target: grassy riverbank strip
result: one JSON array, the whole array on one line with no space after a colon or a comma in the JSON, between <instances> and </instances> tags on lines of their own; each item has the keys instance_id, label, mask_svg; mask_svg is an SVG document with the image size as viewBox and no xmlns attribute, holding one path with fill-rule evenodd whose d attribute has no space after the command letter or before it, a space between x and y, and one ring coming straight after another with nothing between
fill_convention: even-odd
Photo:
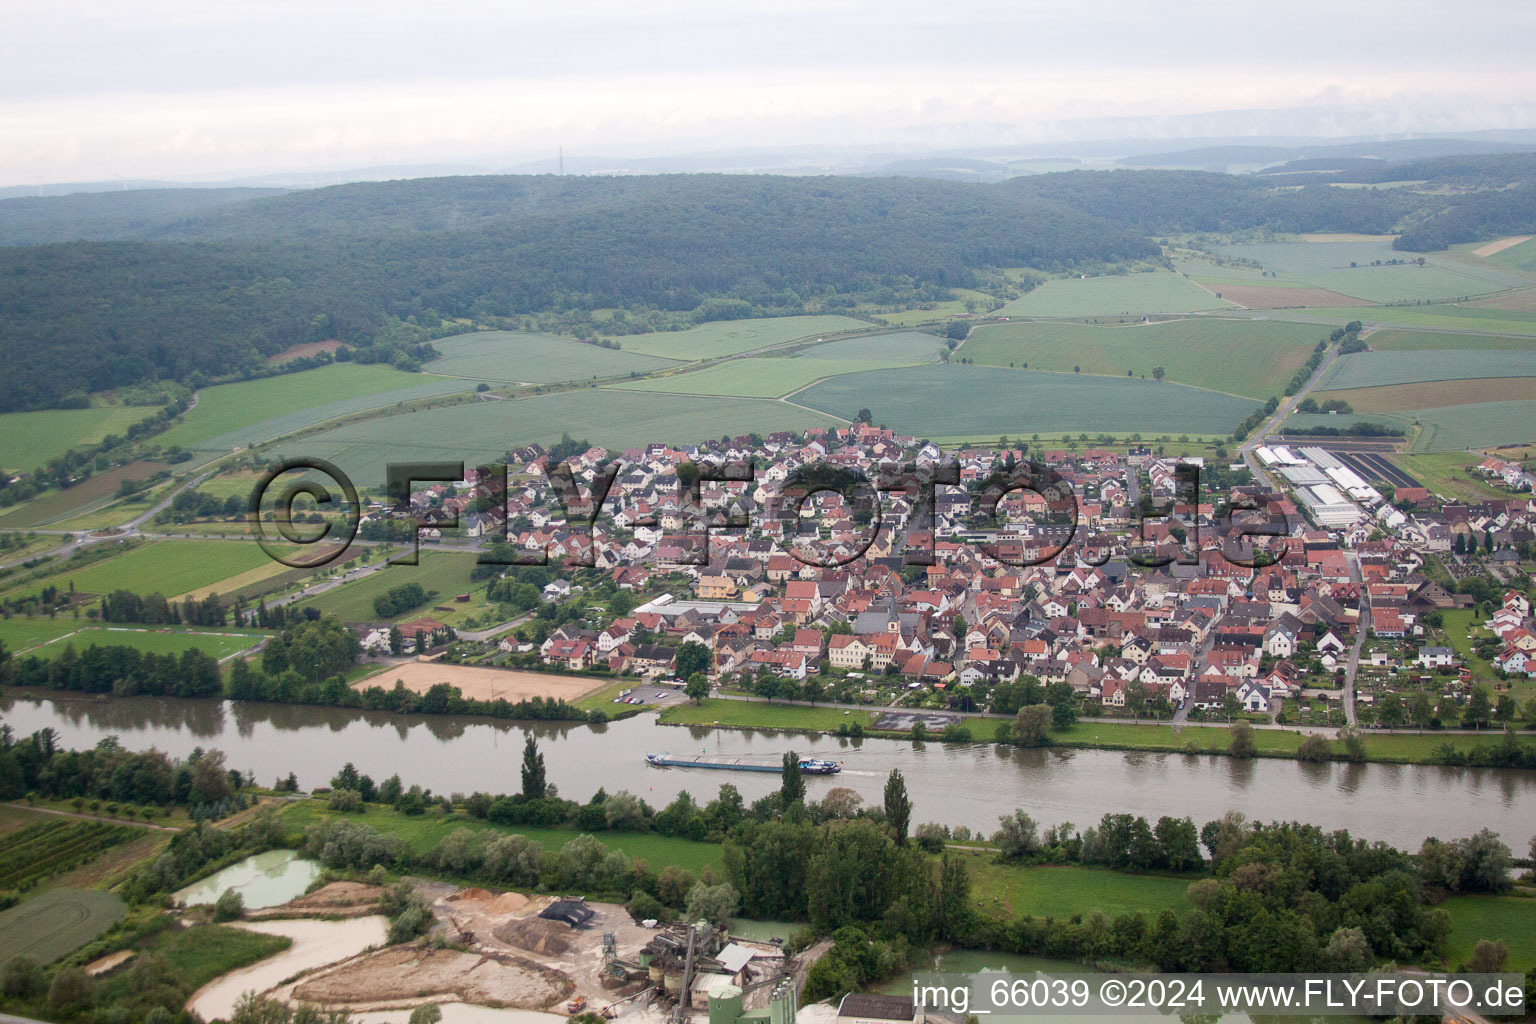
<instances>
[{"instance_id":1,"label":"grassy riverbank strip","mask_svg":"<svg viewBox=\"0 0 1536 1024\"><path fill-rule=\"evenodd\" d=\"M865 736L910 739L910 732L876 730L873 725L882 709L857 710L811 705L708 698L700 702L674 706L659 712L660 724L839 734L857 724ZM1223 755L1230 749L1231 731L1225 724L1190 724L1177 731L1167 722L1119 722L1080 722L1067 728L1050 730L1048 746L1094 749L1152 751ZM1363 735L1368 761L1404 764L1436 764L1435 748L1449 741L1461 752L1502 744L1504 734L1492 729L1481 735L1366 731ZM1292 730L1254 729L1255 756L1295 758L1306 734ZM974 742L993 742L1002 718L963 715ZM1518 734L1520 744L1536 750L1536 735ZM1343 756L1343 746L1329 734L1336 758ZM925 741L939 742L938 732L930 730Z\"/></svg>"}]
</instances>

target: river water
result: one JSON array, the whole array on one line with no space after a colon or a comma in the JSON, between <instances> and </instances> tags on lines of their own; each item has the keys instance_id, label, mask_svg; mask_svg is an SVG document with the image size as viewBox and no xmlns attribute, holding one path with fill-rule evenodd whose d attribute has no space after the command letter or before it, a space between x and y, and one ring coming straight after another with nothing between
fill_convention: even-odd
<instances>
[{"instance_id":1,"label":"river water","mask_svg":"<svg viewBox=\"0 0 1536 1024\"><path fill-rule=\"evenodd\" d=\"M0 716L19 736L52 726L67 747L86 747L111 734L135 750L153 746L180 758L198 746L224 749L232 767L253 771L264 785L293 770L304 788L325 785L345 761L379 781L393 773L440 793L515 792L525 735L532 730L545 756L549 779L564 797L584 800L600 787L630 790L659 808L685 788L702 802L730 781L749 802L777 788L776 774L647 767L645 752L734 754L774 759L786 749L845 762L841 775L807 778L808 799L817 799L834 786L848 786L877 804L890 769L901 769L914 804L913 823L932 821L993 831L999 816L1021 806L1043 826L1068 820L1083 828L1110 812L1192 817L1198 824L1234 809L1261 820L1299 820L1414 849L1426 836L1461 837L1487 826L1522 853L1536 831L1536 772L1427 766L1311 764L1275 759L1239 760L1168 753L1007 748L984 744L951 745L660 725L652 714L597 726L572 723L516 723L471 717L394 715L337 709L165 698L39 700L12 692L0 698Z\"/></svg>"}]
</instances>

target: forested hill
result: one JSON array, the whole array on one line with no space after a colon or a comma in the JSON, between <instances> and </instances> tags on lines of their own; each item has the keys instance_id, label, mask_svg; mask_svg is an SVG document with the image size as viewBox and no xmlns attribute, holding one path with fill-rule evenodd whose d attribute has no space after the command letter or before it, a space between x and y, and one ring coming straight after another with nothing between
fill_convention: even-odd
<instances>
[{"instance_id":1,"label":"forested hill","mask_svg":"<svg viewBox=\"0 0 1536 1024\"><path fill-rule=\"evenodd\" d=\"M0 338L9 371L0 380L0 410L49 407L74 394L155 378L217 378L261 366L267 356L299 342L336 338L367 347L392 315L430 326L443 317L489 318L563 309L693 310L709 298L731 298L740 313L770 315L849 306L853 296L882 292L939 298L991 268L1096 269L1108 263L1157 257L1159 234L1268 228L1279 231L1404 232L1399 248L1428 248L1536 228L1536 155L1445 158L1371 169L1398 181L1412 172L1452 187L1430 192L1331 188L1338 175L1243 176L1159 170L1075 171L982 184L908 178L729 175L450 177L348 185L274 194L245 190L162 190L0 201Z\"/></svg>"},{"instance_id":2,"label":"forested hill","mask_svg":"<svg viewBox=\"0 0 1536 1024\"><path fill-rule=\"evenodd\" d=\"M1044 199L1003 189L924 180L747 176L660 176L643 178L451 178L345 186L260 199L161 228L164 235L215 240L85 242L0 249L0 326L9 369L0 385L0 409L46 406L75 391L122 385L152 376L225 375L295 343L334 337L365 345L388 316L503 316L561 308L641 307L688 311L710 296L736 296L762 312L802 312L811 299L881 287L944 289L972 283L977 268L1019 266L1058 269L1157 256L1157 247L1140 235Z\"/></svg>"}]
</instances>

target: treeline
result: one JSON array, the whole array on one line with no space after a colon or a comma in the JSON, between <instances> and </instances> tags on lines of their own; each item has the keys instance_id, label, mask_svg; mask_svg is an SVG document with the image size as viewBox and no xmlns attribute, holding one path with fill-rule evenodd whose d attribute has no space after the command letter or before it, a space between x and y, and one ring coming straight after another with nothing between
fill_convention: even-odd
<instances>
[{"instance_id":1,"label":"treeline","mask_svg":"<svg viewBox=\"0 0 1536 1024\"><path fill-rule=\"evenodd\" d=\"M46 659L31 654L0 666L0 678L12 685L101 693L121 697L140 695L187 697L220 696L223 691L217 659L194 647L178 655L143 652L126 645L91 645L79 652L71 643L56 658Z\"/></svg>"},{"instance_id":2,"label":"treeline","mask_svg":"<svg viewBox=\"0 0 1536 1024\"><path fill-rule=\"evenodd\" d=\"M217 593L202 599L189 597L178 605L159 594L140 595L122 588L103 597L98 608L98 616L102 622L157 624L182 624L202 626L226 626L228 619L227 612Z\"/></svg>"},{"instance_id":3,"label":"treeline","mask_svg":"<svg viewBox=\"0 0 1536 1024\"><path fill-rule=\"evenodd\" d=\"M10 473L0 473L0 508L30 499L49 487L65 488L90 478L95 473L131 462L136 444L164 431L189 407L190 398L178 388L177 395L160 410L130 425L122 435L110 434L96 444L73 448L52 459L37 472L13 481ZM48 403L61 408L88 408L91 402L85 390L78 389L61 395ZM185 462L190 454L174 446L160 456L167 462ZM137 379L154 379L152 374Z\"/></svg>"},{"instance_id":4,"label":"treeline","mask_svg":"<svg viewBox=\"0 0 1536 1024\"><path fill-rule=\"evenodd\" d=\"M60 747L56 732L46 728L18 740L8 726L0 727L0 798L10 800L31 793L50 798L98 800L127 804L195 807L215 804L235 796L243 782L239 773L227 767L223 751L195 749L185 760L174 760L158 750L130 751L121 747L115 737L108 737L89 749L73 750Z\"/></svg>"}]
</instances>

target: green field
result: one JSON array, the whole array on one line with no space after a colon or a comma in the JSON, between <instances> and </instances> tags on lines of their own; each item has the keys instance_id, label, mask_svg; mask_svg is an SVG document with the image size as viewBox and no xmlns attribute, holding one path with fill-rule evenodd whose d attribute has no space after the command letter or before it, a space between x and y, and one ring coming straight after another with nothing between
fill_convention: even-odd
<instances>
[{"instance_id":1,"label":"green field","mask_svg":"<svg viewBox=\"0 0 1536 1024\"><path fill-rule=\"evenodd\" d=\"M157 438L158 443L192 448L225 449L257 443L347 414L472 388L472 384L461 379L406 373L381 364L365 364L339 363L316 369L203 389L197 393L197 405L186 413L178 424Z\"/></svg>"},{"instance_id":2,"label":"green field","mask_svg":"<svg viewBox=\"0 0 1536 1024\"><path fill-rule=\"evenodd\" d=\"M31 472L72 448L96 444L110 434L122 434L129 426L158 412L155 407L101 406L75 410L52 410L0 414L0 467L11 472Z\"/></svg>"},{"instance_id":3,"label":"green field","mask_svg":"<svg viewBox=\"0 0 1536 1024\"><path fill-rule=\"evenodd\" d=\"M74 570L57 571L45 579L14 587L9 592L34 593L50 583L66 590L72 582L77 591L94 594L105 594L122 588L142 594L158 593L168 598L209 586L267 563L270 557L256 544L235 541L177 540L142 543L125 552Z\"/></svg>"},{"instance_id":4,"label":"green field","mask_svg":"<svg viewBox=\"0 0 1536 1024\"><path fill-rule=\"evenodd\" d=\"M1536 238L1530 238L1524 242L1498 252L1490 258L1499 262L1530 270L1536 270Z\"/></svg>"},{"instance_id":5,"label":"green field","mask_svg":"<svg viewBox=\"0 0 1536 1024\"><path fill-rule=\"evenodd\" d=\"M1080 365L1082 372L1123 378L1129 369L1138 377L1151 377L1154 366L1164 366L1169 381L1256 398L1272 396L1291 378L1326 332L1315 326L1274 321L1219 318L1196 318L1180 320L1107 326L1059 322L1006 324L976 328L957 354L976 363L1066 372Z\"/></svg>"},{"instance_id":6,"label":"green field","mask_svg":"<svg viewBox=\"0 0 1536 1024\"><path fill-rule=\"evenodd\" d=\"M1439 253L1425 256L1425 266L1417 265L1418 254L1393 251L1389 236L1333 241L1296 241L1218 246L1214 250L1221 255L1255 261L1285 278L1376 303L1443 300L1486 294L1523 282L1517 274L1466 253ZM1386 265L1393 260L1410 261L1396 265Z\"/></svg>"},{"instance_id":7,"label":"green field","mask_svg":"<svg viewBox=\"0 0 1536 1024\"><path fill-rule=\"evenodd\" d=\"M583 343L572 338L543 334L496 331L453 336L432 343L442 355L425 366L429 373L496 382L550 383L594 377L600 378L647 372L673 364L671 360Z\"/></svg>"},{"instance_id":8,"label":"green field","mask_svg":"<svg viewBox=\"0 0 1536 1024\"><path fill-rule=\"evenodd\" d=\"M71 645L77 652L91 646L120 646L129 647L146 654L177 655L192 649L200 650L220 660L253 647L264 638L264 634L215 628L201 629L136 627L132 626L90 626L48 642L27 652L45 659L56 657Z\"/></svg>"},{"instance_id":9,"label":"green field","mask_svg":"<svg viewBox=\"0 0 1536 1024\"><path fill-rule=\"evenodd\" d=\"M433 604L452 603L455 595L485 588L485 582L471 582L470 577L478 556L469 554L422 551L419 565L395 565L301 602L297 607L301 609L313 607L326 614L332 614L346 622L407 621L421 617L440 618L433 610ZM389 620L380 620L373 606L374 599L392 588L415 582L429 592L436 591L437 595L420 607Z\"/></svg>"},{"instance_id":10,"label":"green field","mask_svg":"<svg viewBox=\"0 0 1536 1024\"><path fill-rule=\"evenodd\" d=\"M1421 422L1423 428L1411 446L1414 452L1460 451L1536 440L1536 400L1501 401L1421 409L1411 414Z\"/></svg>"},{"instance_id":11,"label":"green field","mask_svg":"<svg viewBox=\"0 0 1536 1024\"><path fill-rule=\"evenodd\" d=\"M1442 304L1419 306L1357 307L1318 308L1307 310L1272 310L1270 316L1294 321L1342 324L1356 320L1369 324L1409 327L1456 332L1489 331L1523 335L1536 335L1536 314Z\"/></svg>"},{"instance_id":12,"label":"green field","mask_svg":"<svg viewBox=\"0 0 1536 1024\"><path fill-rule=\"evenodd\" d=\"M301 832L311 824L327 817L366 824L382 832L398 835L418 854L431 850L453 831L462 828L498 834L520 834L540 843L547 850L556 851L582 833L574 829L502 826L471 818L461 812L448 817L436 812L412 817L379 805L369 805L365 813L332 814L318 799L295 801L283 813L284 823L290 832ZM644 833L603 832L595 833L596 838L606 847L623 851L634 859L644 860L654 871L675 864L697 873L708 867L719 869L723 863L721 845Z\"/></svg>"},{"instance_id":13,"label":"green field","mask_svg":"<svg viewBox=\"0 0 1536 1024\"><path fill-rule=\"evenodd\" d=\"M127 908L119 897L107 892L62 888L44 892L0 913L0 963L24 952L46 965L101 935L125 914Z\"/></svg>"},{"instance_id":14,"label":"green field","mask_svg":"<svg viewBox=\"0 0 1536 1024\"><path fill-rule=\"evenodd\" d=\"M486 402L384 417L331 430L274 451L329 459L349 474L360 488L383 488L387 462L461 460L470 465L497 463L508 449L530 442L550 444L566 434L618 450L651 442L684 443L731 435L838 425L830 418L780 402L746 399L658 395L609 389L583 389L516 400Z\"/></svg>"},{"instance_id":15,"label":"green field","mask_svg":"<svg viewBox=\"0 0 1536 1024\"><path fill-rule=\"evenodd\" d=\"M696 360L720 357L803 339L854 330L866 330L872 327L871 323L843 316L821 315L711 322L683 331L621 336L617 338L624 351L677 360Z\"/></svg>"},{"instance_id":16,"label":"green field","mask_svg":"<svg viewBox=\"0 0 1536 1024\"><path fill-rule=\"evenodd\" d=\"M1343 390L1434 381L1536 376L1536 350L1442 350L1376 351L1354 353L1339 357L1316 386L1320 390Z\"/></svg>"},{"instance_id":17,"label":"green field","mask_svg":"<svg viewBox=\"0 0 1536 1024\"><path fill-rule=\"evenodd\" d=\"M1536 899L1525 897L1457 896L1445 900L1441 906L1450 913L1453 928L1445 947L1446 957L1452 966L1460 965L1470 956L1477 941L1484 939L1494 939L1504 942L1510 954L1506 969L1510 971L1525 971L1536 968ZM1517 837L1505 837L1514 840L1514 845L1518 845Z\"/></svg>"},{"instance_id":18,"label":"green field","mask_svg":"<svg viewBox=\"0 0 1536 1024\"><path fill-rule=\"evenodd\" d=\"M271 935L223 925L197 924L188 927L173 927L157 932L147 942L148 947L165 957L172 976L190 993L223 974L251 964L289 948L293 941L286 936ZM97 992L100 1003L110 1006L133 999L132 970L118 970L100 980Z\"/></svg>"},{"instance_id":19,"label":"green field","mask_svg":"<svg viewBox=\"0 0 1536 1024\"><path fill-rule=\"evenodd\" d=\"M1529 350L1536 347L1536 338L1456 332L1391 329L1382 329L1367 335L1367 343L1372 351L1463 350L1500 350L1504 349Z\"/></svg>"},{"instance_id":20,"label":"green field","mask_svg":"<svg viewBox=\"0 0 1536 1024\"><path fill-rule=\"evenodd\" d=\"M133 497L141 500L116 501L123 480L147 480L159 472L171 468L169 464L141 460L96 473L66 489L46 491L40 496L6 512L0 519L0 528L19 528L52 524L67 517L97 510L116 502L116 512L122 512L116 522L122 522L151 507L150 494L143 492Z\"/></svg>"},{"instance_id":21,"label":"green field","mask_svg":"<svg viewBox=\"0 0 1536 1024\"><path fill-rule=\"evenodd\" d=\"M946 340L931 334L909 331L848 338L812 345L799 351L798 355L803 358L834 360L876 360L893 364L915 364L935 361Z\"/></svg>"},{"instance_id":22,"label":"green field","mask_svg":"<svg viewBox=\"0 0 1536 1024\"><path fill-rule=\"evenodd\" d=\"M697 371L669 376L649 378L613 385L624 390L695 395L777 398L787 395L823 378L862 371L910 365L915 361L899 360L871 360L783 357L750 357L726 361ZM936 345L929 355L937 353Z\"/></svg>"},{"instance_id":23,"label":"green field","mask_svg":"<svg viewBox=\"0 0 1536 1024\"><path fill-rule=\"evenodd\" d=\"M1064 920L1074 915L1101 911L1111 917L1139 911L1153 917L1165 907L1179 912L1188 909L1187 888L1196 877L1140 875L1076 866L1020 866L995 863L990 856L970 858L973 901L982 912L991 916L1029 915Z\"/></svg>"},{"instance_id":24,"label":"green field","mask_svg":"<svg viewBox=\"0 0 1536 1024\"><path fill-rule=\"evenodd\" d=\"M1469 467L1477 465L1483 457L1457 452L1409 454L1392 457L1391 461L1417 480L1432 493L1438 493L1454 500L1474 500L1490 497L1507 497L1509 492L1494 487L1468 472Z\"/></svg>"},{"instance_id":25,"label":"green field","mask_svg":"<svg viewBox=\"0 0 1536 1024\"><path fill-rule=\"evenodd\" d=\"M1070 432L1228 434L1258 405L1251 400L1166 382L946 364L850 374L819 383L794 396L797 403L850 420L865 406L872 410L874 422L919 437L988 437Z\"/></svg>"},{"instance_id":26,"label":"green field","mask_svg":"<svg viewBox=\"0 0 1536 1024\"><path fill-rule=\"evenodd\" d=\"M1234 303L1219 299L1212 293L1178 274L1159 271L1087 278L1067 278L1048 281L994 312L994 316L1061 317L1084 317L1152 313L1173 313L1234 307Z\"/></svg>"}]
</instances>

